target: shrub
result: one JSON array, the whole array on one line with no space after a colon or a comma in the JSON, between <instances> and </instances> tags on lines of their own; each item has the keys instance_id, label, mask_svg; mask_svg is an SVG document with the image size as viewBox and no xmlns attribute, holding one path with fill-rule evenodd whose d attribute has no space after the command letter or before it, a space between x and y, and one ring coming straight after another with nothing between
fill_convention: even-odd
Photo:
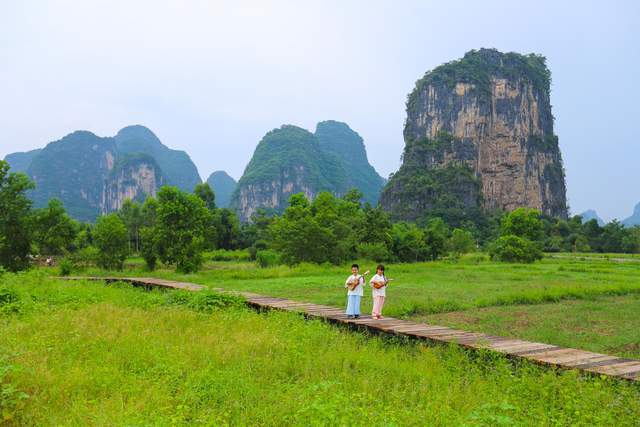
<instances>
[{"instance_id":1,"label":"shrub","mask_svg":"<svg viewBox=\"0 0 640 427\"><path fill-rule=\"evenodd\" d=\"M21 298L19 294L15 289L5 286L0 286L0 314L17 313L22 311L23 306Z\"/></svg>"},{"instance_id":2,"label":"shrub","mask_svg":"<svg viewBox=\"0 0 640 427\"><path fill-rule=\"evenodd\" d=\"M262 268L270 267L273 266L281 264L281 256L278 252L271 250L259 250L256 255L256 260L258 264Z\"/></svg>"},{"instance_id":3,"label":"shrub","mask_svg":"<svg viewBox=\"0 0 640 427\"><path fill-rule=\"evenodd\" d=\"M99 252L97 248L93 246L88 246L71 253L67 257L73 264L76 269L95 265L99 256Z\"/></svg>"},{"instance_id":4,"label":"shrub","mask_svg":"<svg viewBox=\"0 0 640 427\"><path fill-rule=\"evenodd\" d=\"M212 251L208 252L209 258L213 261L247 261L251 260L251 258L249 250L231 250L219 249ZM255 261L255 254L253 259Z\"/></svg>"},{"instance_id":5,"label":"shrub","mask_svg":"<svg viewBox=\"0 0 640 427\"><path fill-rule=\"evenodd\" d=\"M154 227L143 227L140 231L140 236L141 240L140 249L141 255L145 262L146 266L149 271L154 271L156 267L158 255L157 250L157 236Z\"/></svg>"},{"instance_id":6,"label":"shrub","mask_svg":"<svg viewBox=\"0 0 640 427\"><path fill-rule=\"evenodd\" d=\"M64 257L59 263L59 268L61 277L62 276L68 276L72 273L75 268L75 265L74 265L72 260L68 257Z\"/></svg>"},{"instance_id":7,"label":"shrub","mask_svg":"<svg viewBox=\"0 0 640 427\"><path fill-rule=\"evenodd\" d=\"M468 231L461 229L457 228L453 230L453 231L451 236L448 241L448 246L449 250L453 255L458 256L471 252L475 249L476 245L475 241L472 234Z\"/></svg>"},{"instance_id":8,"label":"shrub","mask_svg":"<svg viewBox=\"0 0 640 427\"><path fill-rule=\"evenodd\" d=\"M492 259L507 262L519 262L530 263L540 259L542 259L542 250L535 244L527 239L513 235L505 235L497 239L494 243L490 245L489 252Z\"/></svg>"},{"instance_id":9,"label":"shrub","mask_svg":"<svg viewBox=\"0 0 640 427\"><path fill-rule=\"evenodd\" d=\"M388 261L392 256L387 246L383 243L359 243L356 248L358 257L362 259L372 260L378 262Z\"/></svg>"},{"instance_id":10,"label":"shrub","mask_svg":"<svg viewBox=\"0 0 640 427\"><path fill-rule=\"evenodd\" d=\"M122 270L124 261L128 253L129 245L129 239L127 230L124 224L118 215L114 214L99 217L94 228L94 239L98 252L97 265L106 269L115 269Z\"/></svg>"}]
</instances>

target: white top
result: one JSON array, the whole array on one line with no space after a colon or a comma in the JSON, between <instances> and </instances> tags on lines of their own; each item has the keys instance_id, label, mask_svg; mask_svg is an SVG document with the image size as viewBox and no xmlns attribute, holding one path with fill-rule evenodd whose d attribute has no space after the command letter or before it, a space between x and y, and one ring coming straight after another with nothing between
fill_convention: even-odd
<instances>
[{"instance_id":1,"label":"white top","mask_svg":"<svg viewBox=\"0 0 640 427\"><path fill-rule=\"evenodd\" d=\"M348 290L348 295L356 295L363 296L364 294L364 287L365 281L363 276L358 274L359 275L355 275L351 274L347 279L345 283L345 288L348 288L348 283L356 278L359 278L359 284L352 290Z\"/></svg>"},{"instance_id":2,"label":"white top","mask_svg":"<svg viewBox=\"0 0 640 427\"><path fill-rule=\"evenodd\" d=\"M377 289L373 286L373 282L381 282L385 283L387 280L384 276L376 274L370 279L370 283L372 288L372 297L381 296L385 297L386 295L386 285L381 288Z\"/></svg>"}]
</instances>

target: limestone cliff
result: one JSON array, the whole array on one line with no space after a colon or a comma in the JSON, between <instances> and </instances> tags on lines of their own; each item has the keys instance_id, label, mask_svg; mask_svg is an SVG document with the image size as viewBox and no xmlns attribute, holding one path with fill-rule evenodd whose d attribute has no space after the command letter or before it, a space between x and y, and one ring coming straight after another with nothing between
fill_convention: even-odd
<instances>
[{"instance_id":1,"label":"limestone cliff","mask_svg":"<svg viewBox=\"0 0 640 427\"><path fill-rule=\"evenodd\" d=\"M161 185L170 184L154 157L143 153L123 152L118 149L118 142L113 137L100 137L88 131L76 131L57 141L52 142L42 149L16 156L10 155L13 160L18 160L17 167L23 169L35 182L36 188L29 193L36 207L44 207L51 198L61 199L70 216L83 221L93 221L99 215L117 210L127 198L141 200L148 195L154 195Z\"/></svg>"},{"instance_id":2,"label":"limestone cliff","mask_svg":"<svg viewBox=\"0 0 640 427\"><path fill-rule=\"evenodd\" d=\"M303 193L311 200L321 190L338 192L338 183L344 182L344 172L340 167L336 159L323 152L316 137L305 129L290 125L286 125L268 132L259 143L232 196L231 207L237 211L241 220L248 221L260 208L270 212L281 212L286 206L289 198L292 194Z\"/></svg>"},{"instance_id":3,"label":"limestone cliff","mask_svg":"<svg viewBox=\"0 0 640 427\"><path fill-rule=\"evenodd\" d=\"M149 196L155 196L159 188L166 184L165 178L153 157L143 154L132 154L126 155L119 159L107 177L102 195L102 200L101 207L102 213L107 213L119 210L127 199L143 202Z\"/></svg>"},{"instance_id":4,"label":"limestone cliff","mask_svg":"<svg viewBox=\"0 0 640 427\"><path fill-rule=\"evenodd\" d=\"M566 217L567 213L564 174L558 140L553 131L553 117L549 98L550 73L542 56L498 52L492 48L468 52L462 59L445 64L425 74L408 98L404 133L405 147L402 167L390 180L381 197L381 205L398 219L418 219L430 210L462 209L511 210L520 207L535 208L548 215Z\"/></svg>"}]
</instances>

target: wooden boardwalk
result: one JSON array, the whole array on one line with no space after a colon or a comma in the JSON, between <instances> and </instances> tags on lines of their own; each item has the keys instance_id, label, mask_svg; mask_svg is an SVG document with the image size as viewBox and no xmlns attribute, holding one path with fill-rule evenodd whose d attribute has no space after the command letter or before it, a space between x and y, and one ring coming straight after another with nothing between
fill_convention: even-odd
<instances>
[{"instance_id":1,"label":"wooden boardwalk","mask_svg":"<svg viewBox=\"0 0 640 427\"><path fill-rule=\"evenodd\" d=\"M470 349L484 349L501 353L511 358L528 360L535 363L552 367L567 369L577 369L590 374L603 375L633 381L640 383L640 360L625 358L558 346L454 329L442 326L414 322L388 317L377 320L366 314L358 319L348 319L343 308L301 302L280 298L270 297L248 292L233 292L244 297L250 306L260 309L274 309L299 313L311 318L315 318L380 333L393 334L438 343L454 343ZM159 287L197 291L207 288L196 284L152 278L104 277L70 277L69 280L97 280L109 282L120 281L147 287ZM220 288L208 288L217 291L225 291Z\"/></svg>"}]
</instances>

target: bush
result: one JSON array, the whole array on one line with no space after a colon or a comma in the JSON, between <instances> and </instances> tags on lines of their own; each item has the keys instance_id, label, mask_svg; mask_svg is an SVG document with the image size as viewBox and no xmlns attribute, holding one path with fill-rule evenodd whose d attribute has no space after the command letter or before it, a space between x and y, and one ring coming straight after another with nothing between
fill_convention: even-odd
<instances>
[{"instance_id":1,"label":"bush","mask_svg":"<svg viewBox=\"0 0 640 427\"><path fill-rule=\"evenodd\" d=\"M18 313L22 311L23 306L21 297L15 289L5 286L0 286L0 314Z\"/></svg>"},{"instance_id":2,"label":"bush","mask_svg":"<svg viewBox=\"0 0 640 427\"><path fill-rule=\"evenodd\" d=\"M513 235L506 235L500 237L490 245L489 252L492 259L507 262L518 262L531 263L542 258L543 257L541 249L534 243L527 239Z\"/></svg>"},{"instance_id":3,"label":"bush","mask_svg":"<svg viewBox=\"0 0 640 427\"><path fill-rule=\"evenodd\" d=\"M219 249L212 251L208 252L207 254L212 261L247 261L251 260L251 256L249 250L231 250Z\"/></svg>"},{"instance_id":4,"label":"bush","mask_svg":"<svg viewBox=\"0 0 640 427\"><path fill-rule=\"evenodd\" d=\"M97 265L103 268L122 270L124 262L129 250L129 239L127 229L119 216L115 214L103 216L98 218L94 228L94 239L98 252Z\"/></svg>"},{"instance_id":5,"label":"bush","mask_svg":"<svg viewBox=\"0 0 640 427\"><path fill-rule=\"evenodd\" d=\"M73 264L76 269L86 267L92 266L96 264L99 255L97 247L92 246L88 246L71 253L67 257Z\"/></svg>"},{"instance_id":6,"label":"bush","mask_svg":"<svg viewBox=\"0 0 640 427\"><path fill-rule=\"evenodd\" d=\"M258 264L261 268L265 268L281 264L282 259L281 255L277 252L272 250L259 250L256 255L256 260Z\"/></svg>"},{"instance_id":7,"label":"bush","mask_svg":"<svg viewBox=\"0 0 640 427\"><path fill-rule=\"evenodd\" d=\"M61 277L62 276L68 276L72 273L75 268L75 266L72 260L68 257L64 257L59 263L59 268Z\"/></svg>"},{"instance_id":8,"label":"bush","mask_svg":"<svg viewBox=\"0 0 640 427\"><path fill-rule=\"evenodd\" d=\"M453 230L453 231L451 236L448 241L448 250L455 256L459 256L471 252L476 248L476 244L472 234L468 231L461 229L457 228Z\"/></svg>"},{"instance_id":9,"label":"bush","mask_svg":"<svg viewBox=\"0 0 640 427\"><path fill-rule=\"evenodd\" d=\"M387 246L383 243L362 243L357 245L356 249L358 257L362 259L371 260L378 262L388 261L392 256Z\"/></svg>"},{"instance_id":10,"label":"bush","mask_svg":"<svg viewBox=\"0 0 640 427\"><path fill-rule=\"evenodd\" d=\"M157 250L157 239L154 227L143 227L140 231L140 236L141 240L140 249L141 254L145 262L146 266L149 271L154 271L156 267L158 255Z\"/></svg>"}]
</instances>

